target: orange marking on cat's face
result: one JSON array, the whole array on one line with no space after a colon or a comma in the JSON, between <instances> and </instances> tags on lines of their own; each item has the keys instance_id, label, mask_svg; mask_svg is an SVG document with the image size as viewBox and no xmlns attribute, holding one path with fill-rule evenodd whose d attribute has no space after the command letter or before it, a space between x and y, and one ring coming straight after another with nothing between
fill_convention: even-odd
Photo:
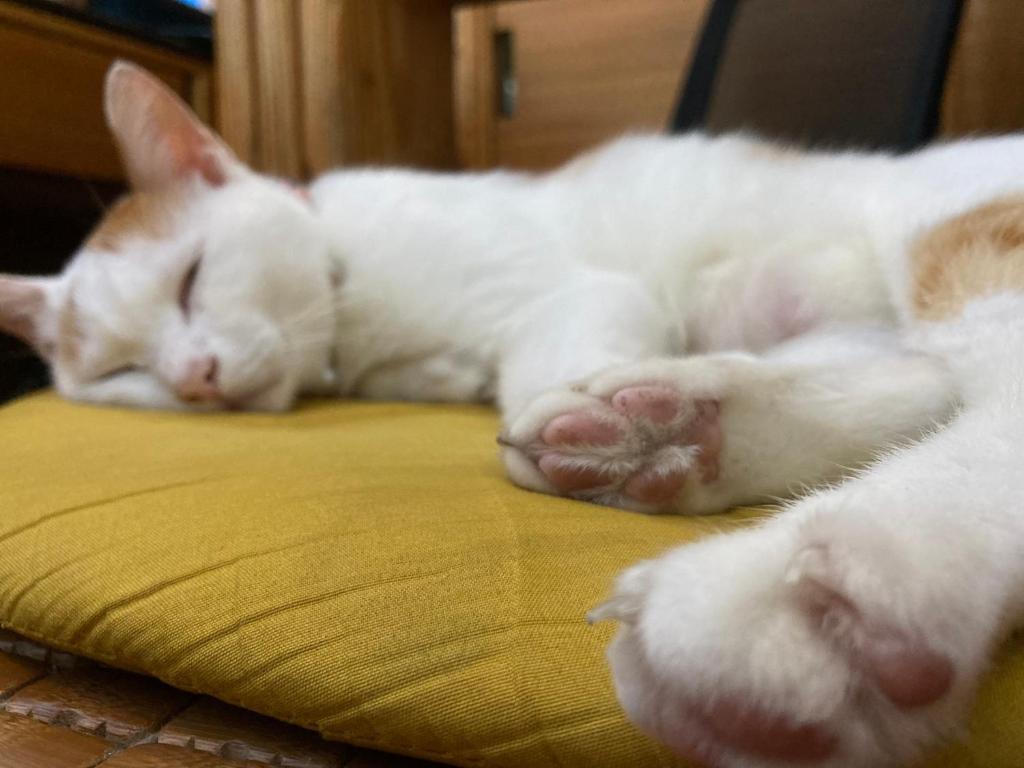
<instances>
[{"instance_id":1,"label":"orange marking on cat's face","mask_svg":"<svg viewBox=\"0 0 1024 768\"><path fill-rule=\"evenodd\" d=\"M913 277L913 309L918 317L928 320L940 320L958 315L969 301L1008 290L1024 293L1024 196L1013 196L996 200L947 220L923 235L911 248L911 265Z\"/></svg>"},{"instance_id":2,"label":"orange marking on cat's face","mask_svg":"<svg viewBox=\"0 0 1024 768\"><path fill-rule=\"evenodd\" d=\"M102 220L86 241L86 248L111 252L119 252L126 241L136 239L156 240L170 235L174 211L181 205L181 192L174 190L135 192L120 199L111 207Z\"/></svg>"}]
</instances>

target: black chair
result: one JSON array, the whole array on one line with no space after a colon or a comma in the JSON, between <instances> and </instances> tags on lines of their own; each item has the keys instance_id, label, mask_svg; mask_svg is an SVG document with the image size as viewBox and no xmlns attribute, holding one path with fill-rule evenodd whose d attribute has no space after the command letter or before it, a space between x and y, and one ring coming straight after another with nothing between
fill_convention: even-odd
<instances>
[{"instance_id":1,"label":"black chair","mask_svg":"<svg viewBox=\"0 0 1024 768\"><path fill-rule=\"evenodd\" d=\"M837 148L879 148L905 152L931 139L936 133L944 81L962 7L962 0L713 0L670 128L675 132L701 128L712 133L748 129L768 137L804 145Z\"/></svg>"}]
</instances>

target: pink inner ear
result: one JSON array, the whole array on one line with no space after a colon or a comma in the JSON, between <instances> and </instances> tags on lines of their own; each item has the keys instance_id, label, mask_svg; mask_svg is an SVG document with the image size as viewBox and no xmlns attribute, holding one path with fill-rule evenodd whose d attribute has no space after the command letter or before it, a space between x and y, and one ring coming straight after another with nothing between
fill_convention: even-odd
<instances>
[{"instance_id":1,"label":"pink inner ear","mask_svg":"<svg viewBox=\"0 0 1024 768\"><path fill-rule=\"evenodd\" d=\"M214 157L204 152L198 159L196 166L203 177L211 186L221 186L226 183L227 179L223 167L218 163Z\"/></svg>"},{"instance_id":2,"label":"pink inner ear","mask_svg":"<svg viewBox=\"0 0 1024 768\"><path fill-rule=\"evenodd\" d=\"M191 111L178 95L152 75L132 65L121 62L114 65L108 74L106 94L106 110L109 124L117 140L129 176L135 188L148 189L159 188L195 173L214 186L222 185L228 181L229 167L237 163L230 151Z\"/></svg>"},{"instance_id":3,"label":"pink inner ear","mask_svg":"<svg viewBox=\"0 0 1024 768\"><path fill-rule=\"evenodd\" d=\"M224 169L217 159L210 151L206 137L187 126L185 135L168 135L166 140L179 176L186 176L190 173L197 172L212 186L222 186L227 180Z\"/></svg>"},{"instance_id":4,"label":"pink inner ear","mask_svg":"<svg viewBox=\"0 0 1024 768\"><path fill-rule=\"evenodd\" d=\"M0 276L0 331L16 336L37 347L41 344L38 335L38 321L46 307L46 298L43 289L28 280Z\"/></svg>"}]
</instances>

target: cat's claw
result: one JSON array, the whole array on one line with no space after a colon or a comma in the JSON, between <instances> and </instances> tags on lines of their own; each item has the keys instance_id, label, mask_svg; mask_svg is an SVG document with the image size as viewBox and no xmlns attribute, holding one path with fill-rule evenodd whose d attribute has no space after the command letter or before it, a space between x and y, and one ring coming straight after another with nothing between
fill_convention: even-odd
<instances>
[{"instance_id":1,"label":"cat's claw","mask_svg":"<svg viewBox=\"0 0 1024 768\"><path fill-rule=\"evenodd\" d=\"M718 455L722 445L718 399L689 397L667 382L647 381L615 386L603 392L599 382L542 396L515 422L501 440L512 479L525 487L605 504L647 511L671 511L688 484L715 482L719 473Z\"/></svg>"}]
</instances>

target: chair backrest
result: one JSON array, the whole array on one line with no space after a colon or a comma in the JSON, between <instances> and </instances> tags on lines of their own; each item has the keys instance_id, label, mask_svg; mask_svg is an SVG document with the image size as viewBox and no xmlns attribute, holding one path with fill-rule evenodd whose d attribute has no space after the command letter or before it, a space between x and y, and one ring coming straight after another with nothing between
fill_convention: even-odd
<instances>
[{"instance_id":1,"label":"chair backrest","mask_svg":"<svg viewBox=\"0 0 1024 768\"><path fill-rule=\"evenodd\" d=\"M878 148L909 150L932 138L937 130L940 102L951 50L961 12L962 0L713 0L671 127L674 132L700 128L716 133L747 128L769 137L815 146Z\"/></svg>"}]
</instances>

